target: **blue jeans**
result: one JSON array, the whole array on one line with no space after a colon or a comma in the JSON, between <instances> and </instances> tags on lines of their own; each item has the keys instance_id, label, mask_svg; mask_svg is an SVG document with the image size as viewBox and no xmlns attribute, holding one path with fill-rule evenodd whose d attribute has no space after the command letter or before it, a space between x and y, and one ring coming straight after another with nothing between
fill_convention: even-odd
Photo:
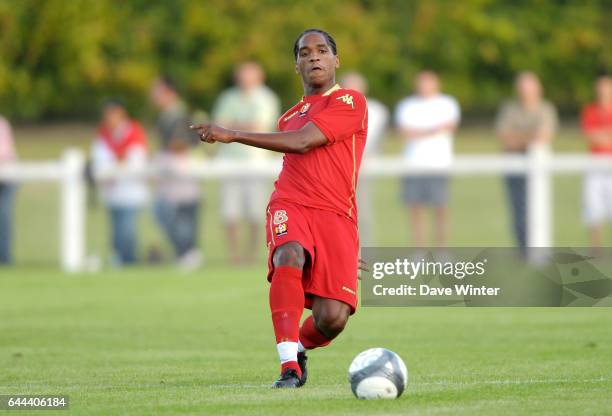
<instances>
[{"instance_id":1,"label":"blue jeans","mask_svg":"<svg viewBox=\"0 0 612 416\"><path fill-rule=\"evenodd\" d=\"M11 248L12 244L13 210L15 189L14 185L5 183L0 183L0 264L10 264L12 261Z\"/></svg>"},{"instance_id":2,"label":"blue jeans","mask_svg":"<svg viewBox=\"0 0 612 416\"><path fill-rule=\"evenodd\" d=\"M505 177L506 187L511 209L514 235L519 248L525 248L527 245L526 229L527 213L526 177L522 175L510 175Z\"/></svg>"},{"instance_id":3,"label":"blue jeans","mask_svg":"<svg viewBox=\"0 0 612 416\"><path fill-rule=\"evenodd\" d=\"M139 209L130 207L110 207L109 211L110 215L112 230L112 245L114 253L121 264L132 264L136 262L137 258L137 224Z\"/></svg>"},{"instance_id":4,"label":"blue jeans","mask_svg":"<svg viewBox=\"0 0 612 416\"><path fill-rule=\"evenodd\" d=\"M155 215L159 224L174 250L177 257L181 257L197 246L199 207L199 202L177 204L163 199L157 199L155 205Z\"/></svg>"}]
</instances>

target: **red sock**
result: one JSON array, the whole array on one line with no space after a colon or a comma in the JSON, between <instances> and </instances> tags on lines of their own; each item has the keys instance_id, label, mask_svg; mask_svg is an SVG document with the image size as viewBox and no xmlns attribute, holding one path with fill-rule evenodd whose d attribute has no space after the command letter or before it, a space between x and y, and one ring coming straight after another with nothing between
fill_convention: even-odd
<instances>
[{"instance_id":1,"label":"red sock","mask_svg":"<svg viewBox=\"0 0 612 416\"><path fill-rule=\"evenodd\" d=\"M299 339L301 343L306 349L310 349L326 346L332 341L326 337L316 328L312 314L302 323L299 334Z\"/></svg>"},{"instance_id":2,"label":"red sock","mask_svg":"<svg viewBox=\"0 0 612 416\"><path fill-rule=\"evenodd\" d=\"M285 342L292 342L297 343L299 336L299 324L304 306L304 293L302 285L302 270L297 268L287 266L275 267L271 282L269 300L276 340L277 344ZM301 372L296 361L286 361L282 366L282 371L286 368L294 368L301 377Z\"/></svg>"},{"instance_id":3,"label":"red sock","mask_svg":"<svg viewBox=\"0 0 612 416\"><path fill-rule=\"evenodd\" d=\"M281 374L287 369L289 368L295 370L298 375L298 377L302 378L302 373L301 369L298 364L297 361L287 361L289 362L282 363L281 366Z\"/></svg>"}]
</instances>

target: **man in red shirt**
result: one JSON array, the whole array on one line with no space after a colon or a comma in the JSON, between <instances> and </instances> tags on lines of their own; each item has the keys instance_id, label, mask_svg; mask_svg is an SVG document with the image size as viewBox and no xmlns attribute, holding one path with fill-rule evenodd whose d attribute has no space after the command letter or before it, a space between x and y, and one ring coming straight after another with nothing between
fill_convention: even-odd
<instances>
[{"instance_id":1,"label":"man in red shirt","mask_svg":"<svg viewBox=\"0 0 612 416\"><path fill-rule=\"evenodd\" d=\"M213 124L193 126L205 142L238 143L285 153L283 166L267 209L267 240L269 251L270 308L281 366L281 377L273 384L275 388L300 387L306 382L306 350L328 345L344 328L350 315L355 312L357 304L358 237L355 192L367 131L367 110L365 97L357 91L343 89L335 83L335 71L339 64L335 42L329 34L319 29L308 29L299 35L294 45L295 69L302 77L305 95L298 103L281 116L276 133L252 133L225 129ZM304 307L311 309L313 313L300 325L300 320Z\"/></svg>"},{"instance_id":2,"label":"man in red shirt","mask_svg":"<svg viewBox=\"0 0 612 416\"><path fill-rule=\"evenodd\" d=\"M581 124L592 154L604 156L612 156L612 77L604 74L597 79L595 86L597 101L586 106L582 113ZM602 225L605 219L612 219L612 174L605 172L593 172L586 176L583 190L584 220L591 232L591 239L593 247L600 247L602 242Z\"/></svg>"}]
</instances>

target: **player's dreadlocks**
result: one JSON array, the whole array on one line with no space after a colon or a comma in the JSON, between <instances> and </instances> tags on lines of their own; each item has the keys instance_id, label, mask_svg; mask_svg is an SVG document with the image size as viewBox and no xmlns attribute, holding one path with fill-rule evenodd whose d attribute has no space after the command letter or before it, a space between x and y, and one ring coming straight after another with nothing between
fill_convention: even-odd
<instances>
[{"instance_id":1,"label":"player's dreadlocks","mask_svg":"<svg viewBox=\"0 0 612 416\"><path fill-rule=\"evenodd\" d=\"M295 41L293 50L294 54L294 58L297 60L299 49L299 42L302 37L309 33L318 33L324 36L328 45L331 49L334 55L337 55L337 48L336 43L332 36L328 33L320 29L312 28L304 31L299 35Z\"/></svg>"}]
</instances>

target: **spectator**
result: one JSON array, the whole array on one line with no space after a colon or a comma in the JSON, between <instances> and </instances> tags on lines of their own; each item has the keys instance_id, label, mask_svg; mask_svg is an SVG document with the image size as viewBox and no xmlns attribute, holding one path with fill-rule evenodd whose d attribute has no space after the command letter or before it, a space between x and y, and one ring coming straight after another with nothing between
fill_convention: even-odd
<instances>
[{"instance_id":1,"label":"spectator","mask_svg":"<svg viewBox=\"0 0 612 416\"><path fill-rule=\"evenodd\" d=\"M387 127L389 116L389 112L385 105L373 98L367 96L368 124L368 130L366 143L363 157L368 158L377 155L380 150L380 145ZM372 205L372 193L370 179L360 177L359 181L357 198L359 217L359 221L360 245L367 246L373 244L373 223L374 215ZM345 88L355 90L365 95L368 89L368 85L366 79L360 74L356 72L349 72L344 75L340 83Z\"/></svg>"},{"instance_id":2,"label":"spectator","mask_svg":"<svg viewBox=\"0 0 612 416\"><path fill-rule=\"evenodd\" d=\"M12 238L13 210L14 198L14 185L9 182L0 182L0 265L9 264L12 262L12 252L11 254ZM13 162L16 158L13 135L11 127L8 121L0 115L0 166Z\"/></svg>"},{"instance_id":3,"label":"spectator","mask_svg":"<svg viewBox=\"0 0 612 416\"><path fill-rule=\"evenodd\" d=\"M444 168L451 166L453 150L453 136L460 120L460 108L455 99L440 92L440 83L437 74L431 71L422 71L417 75L415 84L416 94L402 100L397 107L395 117L396 123L405 142L404 156L407 163L414 166ZM435 241L437 246L444 247L447 243L447 222L448 176L444 174L415 176L402 179L402 196L404 203L408 206L413 235L413 244L419 248L425 245L424 229L425 225L425 207L432 207L435 215Z\"/></svg>"},{"instance_id":4,"label":"spectator","mask_svg":"<svg viewBox=\"0 0 612 416\"><path fill-rule=\"evenodd\" d=\"M256 62L244 62L235 69L235 86L223 92L218 99L213 112L214 121L226 128L261 132L274 130L279 116L279 101L275 94L264 84L264 72ZM247 178L227 179L221 182L221 214L225 223L228 242L228 253L232 253L232 263L249 262L254 260L261 224L265 218L265 182L259 179ZM246 162L260 160L267 156L267 151L235 143L220 147L218 155L220 159ZM238 224L246 216L250 226L249 244L245 254L241 254L238 242Z\"/></svg>"},{"instance_id":5,"label":"spectator","mask_svg":"<svg viewBox=\"0 0 612 416\"><path fill-rule=\"evenodd\" d=\"M160 178L156 187L155 210L155 215L164 234L172 246L180 266L187 269L194 269L200 266L203 260L202 255L197 246L198 223L201 195L199 182L186 176L185 172L190 164L189 151L191 147L199 143L199 138L189 127L191 122L187 107L180 97L174 82L169 77L163 76L154 82L151 91L151 99L160 112L157 122L157 128L160 141L160 150L155 162L160 171Z\"/></svg>"},{"instance_id":6,"label":"spectator","mask_svg":"<svg viewBox=\"0 0 612 416\"><path fill-rule=\"evenodd\" d=\"M595 85L596 97L596 102L588 105L583 110L581 119L582 128L589 146L591 154L612 157L612 78L608 75L602 75L597 80ZM603 224L606 219L612 219L612 175L608 172L593 172L586 175L583 190L583 213L584 221L590 230L591 243L593 247L602 247L602 232Z\"/></svg>"},{"instance_id":7,"label":"spectator","mask_svg":"<svg viewBox=\"0 0 612 416\"><path fill-rule=\"evenodd\" d=\"M538 77L534 73L525 71L517 76L515 84L517 99L509 101L503 105L498 113L496 121L496 130L505 152L523 154L527 153L531 146L548 146L552 140L558 124L557 114L554 106L542 98L542 87ZM505 178L508 195L511 207L514 233L517 244L520 248L525 248L527 244L526 228L527 214L526 179L525 174L512 174Z\"/></svg>"},{"instance_id":8,"label":"spectator","mask_svg":"<svg viewBox=\"0 0 612 416\"><path fill-rule=\"evenodd\" d=\"M124 105L116 100L109 100L103 108L102 121L97 136L92 147L92 162L94 171L97 176L122 170L132 173L139 171L146 166L147 149L147 140L143 129L139 123L130 119ZM102 197L109 212L112 229L112 244L115 262L120 265L131 264L137 261L137 220L140 209L147 203L148 191L145 179L136 176L122 178L102 179L101 184Z\"/></svg>"}]
</instances>

